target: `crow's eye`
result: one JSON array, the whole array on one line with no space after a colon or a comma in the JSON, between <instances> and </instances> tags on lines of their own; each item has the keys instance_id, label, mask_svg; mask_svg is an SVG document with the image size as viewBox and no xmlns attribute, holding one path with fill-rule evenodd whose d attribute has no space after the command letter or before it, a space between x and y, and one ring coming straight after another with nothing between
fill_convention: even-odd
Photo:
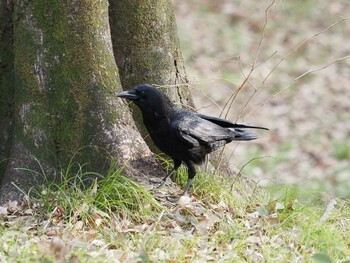
<instances>
[{"instance_id":1,"label":"crow's eye","mask_svg":"<svg viewBox=\"0 0 350 263\"><path fill-rule=\"evenodd\" d=\"M139 93L140 96L144 98L145 97L146 97L145 91L144 90L140 90Z\"/></svg>"}]
</instances>

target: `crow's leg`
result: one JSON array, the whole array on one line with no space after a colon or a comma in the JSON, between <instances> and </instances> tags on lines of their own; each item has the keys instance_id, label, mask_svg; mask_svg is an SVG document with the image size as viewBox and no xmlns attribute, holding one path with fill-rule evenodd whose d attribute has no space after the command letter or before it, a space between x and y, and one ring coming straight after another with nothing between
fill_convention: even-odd
<instances>
[{"instance_id":1,"label":"crow's leg","mask_svg":"<svg viewBox=\"0 0 350 263\"><path fill-rule=\"evenodd\" d=\"M188 180L186 185L185 190L183 194L184 196L188 196L188 192L190 187L192 183L192 179L195 177L196 173L195 167L193 163L191 162L186 162L186 164L188 168Z\"/></svg>"},{"instance_id":2,"label":"crow's leg","mask_svg":"<svg viewBox=\"0 0 350 263\"><path fill-rule=\"evenodd\" d=\"M178 169L181 164L181 161L176 159L173 159L174 166L167 174L162 180L157 187L158 188L160 187L166 182L167 178L168 178Z\"/></svg>"}]
</instances>

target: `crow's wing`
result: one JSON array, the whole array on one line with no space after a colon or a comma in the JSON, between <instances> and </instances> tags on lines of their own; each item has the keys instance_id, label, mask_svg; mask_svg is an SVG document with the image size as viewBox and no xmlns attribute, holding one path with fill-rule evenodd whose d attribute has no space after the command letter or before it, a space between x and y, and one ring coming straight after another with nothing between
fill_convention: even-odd
<instances>
[{"instance_id":1,"label":"crow's wing","mask_svg":"<svg viewBox=\"0 0 350 263\"><path fill-rule=\"evenodd\" d=\"M246 125L242 124L233 123L224 119L219 118L211 116L200 114L196 114L201 118L207 120L218 125L222 127L229 128L246 128L261 129L268 130L267 128L263 127Z\"/></svg>"},{"instance_id":2,"label":"crow's wing","mask_svg":"<svg viewBox=\"0 0 350 263\"><path fill-rule=\"evenodd\" d=\"M207 148L216 148L225 144L226 141L231 141L235 136L235 131L224 128L214 123L199 117L196 114L188 113L177 117L171 124L171 128L178 138L187 143L191 146L194 147L201 145ZM218 142L218 146L217 147L216 142Z\"/></svg>"}]
</instances>

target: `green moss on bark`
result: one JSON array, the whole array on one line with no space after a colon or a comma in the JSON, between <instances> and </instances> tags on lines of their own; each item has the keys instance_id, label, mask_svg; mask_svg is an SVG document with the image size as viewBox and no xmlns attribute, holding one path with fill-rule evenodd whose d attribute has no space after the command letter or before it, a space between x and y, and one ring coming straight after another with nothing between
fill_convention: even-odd
<instances>
[{"instance_id":1,"label":"green moss on bark","mask_svg":"<svg viewBox=\"0 0 350 263\"><path fill-rule=\"evenodd\" d=\"M65 3L61 1L43 0L32 2L28 5L18 6L16 16L19 18L15 25L15 65L18 78L17 87L17 110L20 114L16 117L19 125L18 135L28 148L34 149L36 155L42 155L43 149L47 149L55 154L60 163L67 163L73 155L83 147L94 145L103 146L96 135L107 120L115 122L117 114L114 109L108 108L107 98L118 89L118 76L110 47L106 41L109 33L108 26L107 1L89 1ZM106 157L101 152L101 156L93 156L96 164ZM86 162L91 162L91 158L87 158ZM39 134L43 137L38 138Z\"/></svg>"}]
</instances>

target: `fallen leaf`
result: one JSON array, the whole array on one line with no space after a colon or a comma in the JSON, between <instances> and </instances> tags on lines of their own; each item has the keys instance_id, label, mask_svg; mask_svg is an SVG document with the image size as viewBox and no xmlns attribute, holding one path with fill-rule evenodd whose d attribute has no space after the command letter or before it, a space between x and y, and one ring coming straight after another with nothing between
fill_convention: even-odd
<instances>
[{"instance_id":1,"label":"fallen leaf","mask_svg":"<svg viewBox=\"0 0 350 263\"><path fill-rule=\"evenodd\" d=\"M200 219L198 223L194 224L192 225L194 225L196 229L198 234L203 235L209 233L215 225L215 223L219 222L220 219L216 216L214 214L208 213L204 215L203 215L202 219Z\"/></svg>"}]
</instances>

